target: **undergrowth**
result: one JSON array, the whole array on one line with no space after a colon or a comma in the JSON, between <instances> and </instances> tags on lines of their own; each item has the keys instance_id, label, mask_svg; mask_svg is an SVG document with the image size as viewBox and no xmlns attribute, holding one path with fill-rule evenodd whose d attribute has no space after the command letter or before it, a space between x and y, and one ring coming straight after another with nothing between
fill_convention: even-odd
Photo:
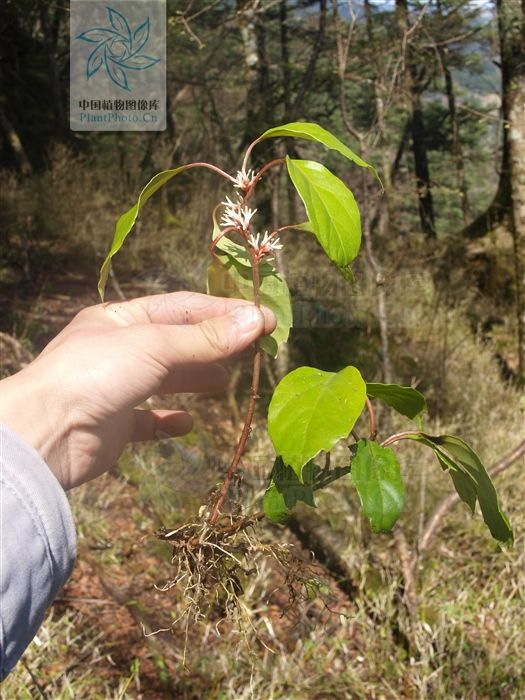
<instances>
[{"instance_id":1,"label":"undergrowth","mask_svg":"<svg viewBox=\"0 0 525 700\"><path fill-rule=\"evenodd\" d=\"M315 572L308 575L316 584L304 587L301 604L290 611L286 575L286 557L301 550L298 545L276 553L274 527L254 525L225 532L223 542L208 540L201 521L195 519L195 505L212 492L221 464L220 454L206 432L204 419L196 439L171 448L165 445L136 447L122 461L122 475L106 476L101 484L83 486L73 497L81 544L88 544L110 574L119 572L120 581L137 583L134 593L146 608L158 604L167 628L191 614L199 619L189 635L176 623L176 634L159 634L152 638L159 646L142 651L112 675L111 643L115 630L109 622L87 624L84 608L52 609L38 636L2 687L2 698L96 698L154 698L143 663L153 664L170 697L189 699L321 700L327 698L413 698L518 699L525 695L525 635L522 622L525 599L525 555L522 466L518 463L497 479L502 498L514 524L517 538L513 548L502 552L487 536L478 515L472 523L453 510L417 574L422 602L413 635L417 645L407 650L400 635L410 624L399 601L400 572L398 556L389 535L370 537L368 527L352 504L351 489L328 490L319 500L319 511L346 544L344 555L353 570L359 594L349 602L325 574L323 585ZM474 335L462 304L453 309L440 308L430 276L422 273L416 278L400 280L395 290L398 303L391 310L392 332L399 346L409 342L416 363L403 371L434 369L432 389L436 408L427 428L435 432L459 428L476 444L488 465L499 458L509 443L518 442L524 422L519 394L501 380L490 343ZM433 461L411 444L406 444L403 464L418 475L409 493L407 536L411 542L445 490ZM264 489L262 478L270 452L262 431L255 430L245 465L243 505L251 508ZM364 288L355 302L356 314L373 314L374 290ZM206 580L207 567L213 556L220 561L226 578ZM239 629L224 618L227 606L245 621ZM429 333L440 337L447 327L447 347L428 343ZM147 535L163 524L165 543ZM187 464L196 478L188 493ZM438 403L441 391L450 398L445 406ZM327 585L331 604L319 593ZM194 523L187 530L178 530L186 522ZM209 587L216 591L210 603ZM223 522L226 529L237 521Z\"/></svg>"}]
</instances>

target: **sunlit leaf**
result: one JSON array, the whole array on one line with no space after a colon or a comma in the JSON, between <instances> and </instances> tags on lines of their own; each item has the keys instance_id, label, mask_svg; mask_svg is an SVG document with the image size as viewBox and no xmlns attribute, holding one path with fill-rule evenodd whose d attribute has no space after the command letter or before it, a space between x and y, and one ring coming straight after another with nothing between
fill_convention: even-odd
<instances>
[{"instance_id":1,"label":"sunlit leaf","mask_svg":"<svg viewBox=\"0 0 525 700\"><path fill-rule=\"evenodd\" d=\"M322 165L314 161L292 160L287 157L286 162L290 177L305 206L311 226L315 236L329 258L342 270L346 269L358 254L361 241L361 226L359 210L352 193L343 182Z\"/></svg>"},{"instance_id":2,"label":"sunlit leaf","mask_svg":"<svg viewBox=\"0 0 525 700\"><path fill-rule=\"evenodd\" d=\"M399 413L411 419L416 419L422 412L426 410L426 401L423 395L415 389L394 384L371 383L367 383L367 393L370 397L378 399L395 409Z\"/></svg>"},{"instance_id":3,"label":"sunlit leaf","mask_svg":"<svg viewBox=\"0 0 525 700\"><path fill-rule=\"evenodd\" d=\"M357 490L364 514L370 522L373 531L378 532L391 530L398 518L403 508L405 499L403 482L401 478L400 467L394 452L389 448L384 448L374 442L366 440L360 440L357 445L357 451L351 465L351 475L352 481Z\"/></svg>"},{"instance_id":4,"label":"sunlit leaf","mask_svg":"<svg viewBox=\"0 0 525 700\"><path fill-rule=\"evenodd\" d=\"M300 138L320 143L329 149L336 151L359 166L367 168L380 182L380 179L375 168L355 153L336 137L324 128L315 123L299 122L295 122L275 127L268 130L260 137L260 141L270 138L281 137L289 137Z\"/></svg>"},{"instance_id":5,"label":"sunlit leaf","mask_svg":"<svg viewBox=\"0 0 525 700\"><path fill-rule=\"evenodd\" d=\"M311 222L307 221L300 224L295 225L294 228L297 230L306 231L304 232L315 234L314 230L312 226Z\"/></svg>"},{"instance_id":6,"label":"sunlit leaf","mask_svg":"<svg viewBox=\"0 0 525 700\"><path fill-rule=\"evenodd\" d=\"M219 254L208 269L208 292L213 295L231 298L242 298L253 302L254 297L251 267L244 247L223 238L218 244ZM271 335L261 338L260 342L261 348L273 357L277 356L280 344L287 341L292 323L292 309L290 295L286 282L270 263L262 262L259 266L260 288L260 304L272 310L276 317L277 325Z\"/></svg>"},{"instance_id":7,"label":"sunlit leaf","mask_svg":"<svg viewBox=\"0 0 525 700\"><path fill-rule=\"evenodd\" d=\"M327 372L309 367L301 367L291 372L282 379L275 390L268 410L268 430L277 454L282 457L283 461L292 467L302 481L302 467L322 450L329 451L339 439L348 436L364 407L366 395L366 386L358 370L354 367L347 367L337 373Z\"/></svg>"},{"instance_id":8,"label":"sunlit leaf","mask_svg":"<svg viewBox=\"0 0 525 700\"><path fill-rule=\"evenodd\" d=\"M154 176L141 192L135 205L123 214L117 222L114 237L109 251L101 267L98 285L98 289L101 299L104 300L104 293L112 258L121 248L126 238L132 229L136 221L138 215L143 206L156 191L170 180L176 175L188 169L188 164L174 169L164 171Z\"/></svg>"}]
</instances>

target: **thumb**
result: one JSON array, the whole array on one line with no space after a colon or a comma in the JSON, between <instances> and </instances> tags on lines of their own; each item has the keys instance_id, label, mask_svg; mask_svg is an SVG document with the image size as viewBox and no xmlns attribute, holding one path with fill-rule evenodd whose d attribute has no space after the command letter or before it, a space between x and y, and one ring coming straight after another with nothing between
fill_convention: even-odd
<instances>
[{"instance_id":1,"label":"thumb","mask_svg":"<svg viewBox=\"0 0 525 700\"><path fill-rule=\"evenodd\" d=\"M253 305L247 304L235 308L227 314L209 319L193 325L173 325L153 324L142 326L140 336L150 355L154 353L156 360L161 362L164 366L170 368L183 363L207 363L220 361L245 349L261 335L271 333L276 324L274 314L268 309L259 309ZM149 338L151 333L155 338Z\"/></svg>"}]
</instances>

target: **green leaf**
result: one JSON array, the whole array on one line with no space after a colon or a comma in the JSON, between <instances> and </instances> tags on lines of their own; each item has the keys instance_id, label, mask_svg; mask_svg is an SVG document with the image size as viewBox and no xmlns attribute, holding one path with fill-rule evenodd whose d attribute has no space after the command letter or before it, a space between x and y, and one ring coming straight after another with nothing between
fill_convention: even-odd
<instances>
[{"instance_id":1,"label":"green leaf","mask_svg":"<svg viewBox=\"0 0 525 700\"><path fill-rule=\"evenodd\" d=\"M257 140L260 141L270 138L281 137L290 137L301 138L320 143L331 150L335 150L349 160L361 167L367 168L377 179L381 185L381 181L375 168L364 160L328 131L315 123L292 122L287 124L275 127L268 130Z\"/></svg>"},{"instance_id":2,"label":"green leaf","mask_svg":"<svg viewBox=\"0 0 525 700\"><path fill-rule=\"evenodd\" d=\"M323 371L309 367L301 367L291 372L283 378L276 388L270 403L268 415L268 430L277 454L282 457L283 461L292 467L302 482L302 467L322 450L329 451L338 440L347 436L364 408L366 396L366 386L358 370L350 366L337 373Z\"/></svg>"},{"instance_id":3,"label":"green leaf","mask_svg":"<svg viewBox=\"0 0 525 700\"><path fill-rule=\"evenodd\" d=\"M293 229L304 231L308 233L315 234L314 230L310 221L307 221L300 224L295 225Z\"/></svg>"},{"instance_id":4,"label":"green leaf","mask_svg":"<svg viewBox=\"0 0 525 700\"><path fill-rule=\"evenodd\" d=\"M286 504L284 496L277 488L273 481L272 481L264 495L263 500L263 511L266 517L273 522L278 523L283 523L287 521L291 514L289 509Z\"/></svg>"},{"instance_id":5,"label":"green leaf","mask_svg":"<svg viewBox=\"0 0 525 700\"><path fill-rule=\"evenodd\" d=\"M361 241L361 230L360 213L353 195L343 182L322 165L314 161L292 160L287 157L286 161L289 175L304 204L315 236L327 255L340 270L345 270L358 254Z\"/></svg>"},{"instance_id":6,"label":"green leaf","mask_svg":"<svg viewBox=\"0 0 525 700\"><path fill-rule=\"evenodd\" d=\"M217 243L218 254L223 253L227 254L235 259L236 262L246 267L250 268L252 267L249 253L246 247L236 243L225 236Z\"/></svg>"},{"instance_id":7,"label":"green leaf","mask_svg":"<svg viewBox=\"0 0 525 700\"><path fill-rule=\"evenodd\" d=\"M391 531L403 508L405 499L403 483L400 472L400 466L394 453L390 448L383 448L377 443L366 440L360 440L357 445L357 452L352 462L351 469L351 477L359 496L365 516L370 522L374 532Z\"/></svg>"},{"instance_id":8,"label":"green leaf","mask_svg":"<svg viewBox=\"0 0 525 700\"><path fill-rule=\"evenodd\" d=\"M104 294L112 258L120 249L135 223L138 215L141 209L151 196L167 182L176 175L188 169L190 165L185 165L177 168L164 171L154 176L144 188L141 192L135 205L122 215L117 222L113 240L109 251L101 267L98 285L98 290L102 301L104 301Z\"/></svg>"},{"instance_id":9,"label":"green leaf","mask_svg":"<svg viewBox=\"0 0 525 700\"><path fill-rule=\"evenodd\" d=\"M422 433L415 433L407 437L429 446L435 453L442 467L450 474L459 497L467 504L474 514L476 501L478 501L483 518L491 533L494 538L504 543L513 543L513 532L508 519L501 509L496 490L485 467L477 455L467 443L458 437L449 435L433 436Z\"/></svg>"},{"instance_id":10,"label":"green leaf","mask_svg":"<svg viewBox=\"0 0 525 700\"><path fill-rule=\"evenodd\" d=\"M378 399L395 409L399 413L411 419L417 418L426 408L426 401L423 395L418 391L410 387L405 387L394 384L371 383L367 383L367 393L370 397Z\"/></svg>"},{"instance_id":11,"label":"green leaf","mask_svg":"<svg viewBox=\"0 0 525 700\"><path fill-rule=\"evenodd\" d=\"M233 242L222 239L219 243L218 247L223 249L217 259L214 259L208 270L208 293L229 298L242 298L250 301L254 299L251 267L247 266L242 257L244 248ZM272 356L276 358L280 344L287 341L292 322L292 309L290 295L286 282L270 263L264 262L259 265L260 287L260 300L261 304L271 309L276 317L277 325L272 334L261 339L260 344L262 349Z\"/></svg>"},{"instance_id":12,"label":"green leaf","mask_svg":"<svg viewBox=\"0 0 525 700\"><path fill-rule=\"evenodd\" d=\"M307 506L315 507L314 492L325 487L329 484L350 473L351 466L341 467L337 466L328 470L322 469L312 461L308 462L304 467L302 472L303 484L298 478L294 470L283 462L281 458L277 457L272 471L270 484L264 496L263 503L263 509L267 517L274 522L284 522L289 518L291 511L298 501L304 502Z\"/></svg>"},{"instance_id":13,"label":"green leaf","mask_svg":"<svg viewBox=\"0 0 525 700\"><path fill-rule=\"evenodd\" d=\"M324 488L335 481L349 474L351 470L351 466L335 466L333 469L321 470L315 477L313 490L316 491Z\"/></svg>"},{"instance_id":14,"label":"green leaf","mask_svg":"<svg viewBox=\"0 0 525 700\"><path fill-rule=\"evenodd\" d=\"M315 478L320 471L319 467L310 461L303 469L303 483L301 483L293 469L285 464L280 457L276 457L270 483L263 500L263 509L267 517L274 522L283 522L288 519L291 510L299 500L314 508L315 504L313 493Z\"/></svg>"}]
</instances>

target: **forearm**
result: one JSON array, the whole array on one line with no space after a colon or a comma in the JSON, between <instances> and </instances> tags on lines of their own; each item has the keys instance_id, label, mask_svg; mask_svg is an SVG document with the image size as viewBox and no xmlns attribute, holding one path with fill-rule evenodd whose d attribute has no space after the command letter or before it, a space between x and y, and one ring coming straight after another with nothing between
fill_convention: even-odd
<instances>
[{"instance_id":1,"label":"forearm","mask_svg":"<svg viewBox=\"0 0 525 700\"><path fill-rule=\"evenodd\" d=\"M15 664L38 630L47 609L69 577L76 554L76 541L73 520L65 493L55 477L35 450L5 426L0 426L0 521L1 537L0 580L0 678L4 678Z\"/></svg>"}]
</instances>

